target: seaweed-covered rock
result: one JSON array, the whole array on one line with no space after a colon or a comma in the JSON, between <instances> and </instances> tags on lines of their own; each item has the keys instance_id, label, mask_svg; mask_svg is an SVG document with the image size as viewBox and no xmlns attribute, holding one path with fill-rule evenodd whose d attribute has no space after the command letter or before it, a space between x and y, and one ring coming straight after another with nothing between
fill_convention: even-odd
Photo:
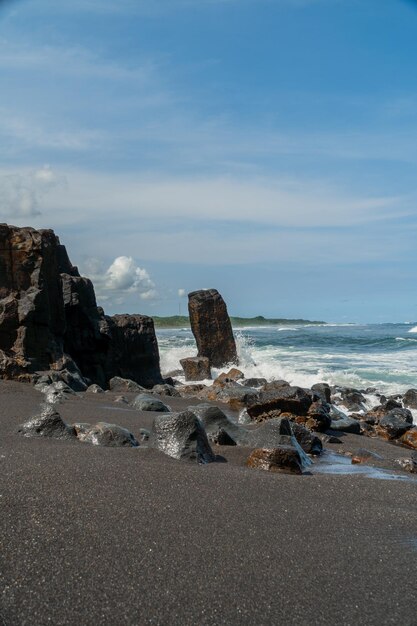
<instances>
[{"instance_id":1,"label":"seaweed-covered rock","mask_svg":"<svg viewBox=\"0 0 417 626\"><path fill-rule=\"evenodd\" d=\"M138 447L139 443L131 432L124 428L115 424L104 422L99 422L93 425L82 423L74 424L74 428L80 441L85 443L89 443L93 445L109 447Z\"/></svg>"},{"instance_id":2,"label":"seaweed-covered rock","mask_svg":"<svg viewBox=\"0 0 417 626\"><path fill-rule=\"evenodd\" d=\"M251 468L269 471L287 473L302 474L302 462L298 450L291 446L282 446L272 448L258 448L253 451L247 460L247 466Z\"/></svg>"},{"instance_id":3,"label":"seaweed-covered rock","mask_svg":"<svg viewBox=\"0 0 417 626\"><path fill-rule=\"evenodd\" d=\"M149 445L159 450L170 457L180 460L195 460L200 463L207 463L214 462L216 458L212 451L205 431L200 421L195 414L189 411L183 412L157 415L154 420L149 441Z\"/></svg>"},{"instance_id":4,"label":"seaweed-covered rock","mask_svg":"<svg viewBox=\"0 0 417 626\"><path fill-rule=\"evenodd\" d=\"M41 407L41 412L27 421L18 428L19 433L27 437L48 437L60 439L68 439L75 438L76 435L73 427L65 423L57 410L50 404L46 404Z\"/></svg>"},{"instance_id":5,"label":"seaweed-covered rock","mask_svg":"<svg viewBox=\"0 0 417 626\"><path fill-rule=\"evenodd\" d=\"M207 357L212 367L222 367L229 363L238 363L237 351L231 324L226 305L221 295L214 289L194 291L188 295L189 299L188 304L191 328L197 344L198 356Z\"/></svg>"},{"instance_id":6,"label":"seaweed-covered rock","mask_svg":"<svg viewBox=\"0 0 417 626\"><path fill-rule=\"evenodd\" d=\"M141 393L135 397L131 404L134 409L142 411L165 412L169 412L170 408L161 401L151 395Z\"/></svg>"},{"instance_id":7,"label":"seaweed-covered rock","mask_svg":"<svg viewBox=\"0 0 417 626\"><path fill-rule=\"evenodd\" d=\"M211 375L210 362L207 357L197 356L199 357L190 357L179 360L185 375L185 381L198 381L207 379L211 379Z\"/></svg>"}]
</instances>

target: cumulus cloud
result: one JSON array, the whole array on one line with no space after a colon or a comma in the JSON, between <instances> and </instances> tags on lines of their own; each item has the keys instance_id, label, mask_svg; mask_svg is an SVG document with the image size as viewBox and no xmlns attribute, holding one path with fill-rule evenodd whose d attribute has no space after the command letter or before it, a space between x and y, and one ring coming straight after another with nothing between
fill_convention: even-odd
<instances>
[{"instance_id":1,"label":"cumulus cloud","mask_svg":"<svg viewBox=\"0 0 417 626\"><path fill-rule=\"evenodd\" d=\"M23 173L11 173L0 175L0 216L9 217L32 217L40 214L40 208L42 199L54 188L64 183L64 179L56 175L47 164L43 168Z\"/></svg>"},{"instance_id":2,"label":"cumulus cloud","mask_svg":"<svg viewBox=\"0 0 417 626\"><path fill-rule=\"evenodd\" d=\"M185 297L186 293L186 290L182 288L181 288L179 289L178 290L178 295L181 299L181 297Z\"/></svg>"},{"instance_id":3,"label":"cumulus cloud","mask_svg":"<svg viewBox=\"0 0 417 626\"><path fill-rule=\"evenodd\" d=\"M101 262L97 259L89 259L82 265L82 273L86 274L93 282L98 300L104 302L108 301L114 304L122 304L133 297L138 297L143 300L153 300L157 298L157 293L154 282L151 279L147 270L138 266L132 257L122 256L118 256L105 271Z\"/></svg>"}]
</instances>

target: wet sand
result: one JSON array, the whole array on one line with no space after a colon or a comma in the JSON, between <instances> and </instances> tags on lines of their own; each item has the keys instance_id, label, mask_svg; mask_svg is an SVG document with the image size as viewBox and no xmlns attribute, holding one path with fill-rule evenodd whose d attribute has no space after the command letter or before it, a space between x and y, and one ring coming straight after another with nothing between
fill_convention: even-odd
<instances>
[{"instance_id":1,"label":"wet sand","mask_svg":"<svg viewBox=\"0 0 417 626\"><path fill-rule=\"evenodd\" d=\"M229 462L204 466L178 462L150 449L118 449L95 447L75 441L24 438L16 434L17 426L35 412L42 396L28 385L0 382L0 613L5 625L77 624L88 625L148 624L201 625L234 624L392 624L413 625L417 623L417 481L409 475L408 480L384 480L358 475L323 474L314 470L303 476L273 474L249 469L243 465L249 449L226 447L215 449ZM58 407L66 421L112 421L128 428L138 437L140 427L150 427L154 415L133 411L112 401L117 394L80 395ZM361 446L384 455L390 468L394 459L409 456L409 451L382 442L348 434L340 445L327 446L333 450L355 451ZM193 399L162 398L175 409L198 403Z\"/></svg>"}]
</instances>

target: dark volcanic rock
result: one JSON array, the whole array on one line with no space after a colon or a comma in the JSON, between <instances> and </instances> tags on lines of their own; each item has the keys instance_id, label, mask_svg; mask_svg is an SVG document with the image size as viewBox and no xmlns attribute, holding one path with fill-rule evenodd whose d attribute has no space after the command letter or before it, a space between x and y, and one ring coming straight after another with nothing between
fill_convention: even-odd
<instances>
[{"instance_id":1,"label":"dark volcanic rock","mask_svg":"<svg viewBox=\"0 0 417 626\"><path fill-rule=\"evenodd\" d=\"M247 410L249 415L254 419L260 421L264 419L268 419L268 414L272 411L288 412L294 415L306 415L312 403L311 397L300 387L283 386L273 391L263 391L252 401L248 405Z\"/></svg>"},{"instance_id":2,"label":"dark volcanic rock","mask_svg":"<svg viewBox=\"0 0 417 626\"><path fill-rule=\"evenodd\" d=\"M190 357L179 360L185 375L185 381L198 381L207 379L211 379L211 372L209 359L207 357L198 357Z\"/></svg>"},{"instance_id":3,"label":"dark volcanic rock","mask_svg":"<svg viewBox=\"0 0 417 626\"><path fill-rule=\"evenodd\" d=\"M311 389L320 396L321 399L326 402L329 403L331 402L331 391L330 386L326 383L317 383L312 386Z\"/></svg>"},{"instance_id":4,"label":"dark volcanic rock","mask_svg":"<svg viewBox=\"0 0 417 626\"><path fill-rule=\"evenodd\" d=\"M216 458L212 451L205 431L200 421L195 414L189 411L156 416L154 420L149 441L149 445L159 450L167 455L179 460L195 460L200 463L207 463L214 462Z\"/></svg>"},{"instance_id":5,"label":"dark volcanic rock","mask_svg":"<svg viewBox=\"0 0 417 626\"><path fill-rule=\"evenodd\" d=\"M124 428L114 424L103 422L98 422L97 424L91 425L82 423L78 424L74 424L74 428L77 434L78 439L82 442L100 446L111 447L138 447L139 443L131 432Z\"/></svg>"},{"instance_id":6,"label":"dark volcanic rock","mask_svg":"<svg viewBox=\"0 0 417 626\"><path fill-rule=\"evenodd\" d=\"M18 432L27 437L41 437L39 436L61 439L66 439L75 438L76 434L74 428L65 423L59 414L52 405L47 404L43 406L40 414L33 417L19 427Z\"/></svg>"},{"instance_id":7,"label":"dark volcanic rock","mask_svg":"<svg viewBox=\"0 0 417 626\"><path fill-rule=\"evenodd\" d=\"M118 376L115 376L109 380L109 390L116 392L138 392L145 391L145 388L140 385L134 381L129 379L122 378Z\"/></svg>"},{"instance_id":8,"label":"dark volcanic rock","mask_svg":"<svg viewBox=\"0 0 417 626\"><path fill-rule=\"evenodd\" d=\"M330 405L325 401L320 399L313 402L309 408L307 412L306 419L304 422L309 429L313 431L322 432L326 431L331 426Z\"/></svg>"},{"instance_id":9,"label":"dark volcanic rock","mask_svg":"<svg viewBox=\"0 0 417 626\"><path fill-rule=\"evenodd\" d=\"M152 387L156 384L162 384L163 380L160 372L159 353L153 320L149 317L141 315L116 315L106 318L111 332L111 338L106 363L106 371L107 379L116 376L133 380L146 388Z\"/></svg>"},{"instance_id":10,"label":"dark volcanic rock","mask_svg":"<svg viewBox=\"0 0 417 626\"><path fill-rule=\"evenodd\" d=\"M376 434L381 437L388 440L397 439L403 435L408 430L412 428L413 420L411 412L407 409L398 409L398 408L391 411L381 419L375 429Z\"/></svg>"},{"instance_id":11,"label":"dark volcanic rock","mask_svg":"<svg viewBox=\"0 0 417 626\"><path fill-rule=\"evenodd\" d=\"M131 403L132 407L138 410L144 411L163 412L169 412L170 408L161 401L151 395L139 394Z\"/></svg>"},{"instance_id":12,"label":"dark volcanic rock","mask_svg":"<svg viewBox=\"0 0 417 626\"><path fill-rule=\"evenodd\" d=\"M417 408L417 389L410 389L404 394L403 398L403 402L405 407L414 409Z\"/></svg>"},{"instance_id":13,"label":"dark volcanic rock","mask_svg":"<svg viewBox=\"0 0 417 626\"><path fill-rule=\"evenodd\" d=\"M264 378L246 378L242 380L242 385L254 388L261 387L266 384L267 384L267 380Z\"/></svg>"},{"instance_id":14,"label":"dark volcanic rock","mask_svg":"<svg viewBox=\"0 0 417 626\"><path fill-rule=\"evenodd\" d=\"M259 448L254 450L249 457L246 464L251 468L277 472L302 474L302 464L300 456L298 452L293 446L282 446L272 448Z\"/></svg>"},{"instance_id":15,"label":"dark volcanic rock","mask_svg":"<svg viewBox=\"0 0 417 626\"><path fill-rule=\"evenodd\" d=\"M153 387L151 391L154 394L163 396L176 397L181 397L181 395L179 391L172 385L168 384L158 384Z\"/></svg>"},{"instance_id":16,"label":"dark volcanic rock","mask_svg":"<svg viewBox=\"0 0 417 626\"><path fill-rule=\"evenodd\" d=\"M38 230L0 224L0 378L14 378L20 380L31 380L36 371L54 371L75 390L85 390L91 382L107 388L108 380L116 375L129 378L147 386L162 382L159 366L159 353L152 320L146 316L128 315L106 317L102 309L97 306L93 285L89 279L80 276L76 267L72 266L65 249L51 230Z\"/></svg>"},{"instance_id":17,"label":"dark volcanic rock","mask_svg":"<svg viewBox=\"0 0 417 626\"><path fill-rule=\"evenodd\" d=\"M348 416L338 419L332 419L330 429L336 431L338 431L355 434L361 434L361 429L360 422Z\"/></svg>"},{"instance_id":18,"label":"dark volcanic rock","mask_svg":"<svg viewBox=\"0 0 417 626\"><path fill-rule=\"evenodd\" d=\"M343 388L341 391L341 395L342 403L348 410L357 412L358 411L365 410L366 399L361 392L355 389L347 388Z\"/></svg>"},{"instance_id":19,"label":"dark volcanic rock","mask_svg":"<svg viewBox=\"0 0 417 626\"><path fill-rule=\"evenodd\" d=\"M245 433L244 429L233 423L220 408L209 404L201 404L189 407L188 410L195 414L201 422L205 430L209 440L213 443L219 445L236 445L240 443Z\"/></svg>"},{"instance_id":20,"label":"dark volcanic rock","mask_svg":"<svg viewBox=\"0 0 417 626\"><path fill-rule=\"evenodd\" d=\"M198 356L207 357L212 367L222 367L227 364L238 362L236 347L231 324L225 302L216 289L197 291L190 293L188 306L191 326L198 348Z\"/></svg>"}]
</instances>

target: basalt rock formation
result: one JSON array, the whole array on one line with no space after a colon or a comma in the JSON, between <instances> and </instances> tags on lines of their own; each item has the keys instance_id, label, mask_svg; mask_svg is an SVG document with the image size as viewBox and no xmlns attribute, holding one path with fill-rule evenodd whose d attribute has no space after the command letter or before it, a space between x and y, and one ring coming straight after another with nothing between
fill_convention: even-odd
<instances>
[{"instance_id":1,"label":"basalt rock formation","mask_svg":"<svg viewBox=\"0 0 417 626\"><path fill-rule=\"evenodd\" d=\"M231 324L226 305L221 295L214 289L191 292L188 296L189 300L188 304L191 328L197 344L199 357L208 357L211 367L221 367L230 363L238 363L236 347Z\"/></svg>"},{"instance_id":2,"label":"basalt rock formation","mask_svg":"<svg viewBox=\"0 0 417 626\"><path fill-rule=\"evenodd\" d=\"M159 366L159 353L152 320L144 315L117 315L109 318L97 304L93 285L89 279L80 276L77 268L71 264L65 248L52 230L38 230L0 224L0 378L31 380L38 371L59 372L64 380L78 390L86 388L87 384L94 383L106 388L110 379L115 376L122 376L149 387L162 382Z\"/></svg>"}]
</instances>

